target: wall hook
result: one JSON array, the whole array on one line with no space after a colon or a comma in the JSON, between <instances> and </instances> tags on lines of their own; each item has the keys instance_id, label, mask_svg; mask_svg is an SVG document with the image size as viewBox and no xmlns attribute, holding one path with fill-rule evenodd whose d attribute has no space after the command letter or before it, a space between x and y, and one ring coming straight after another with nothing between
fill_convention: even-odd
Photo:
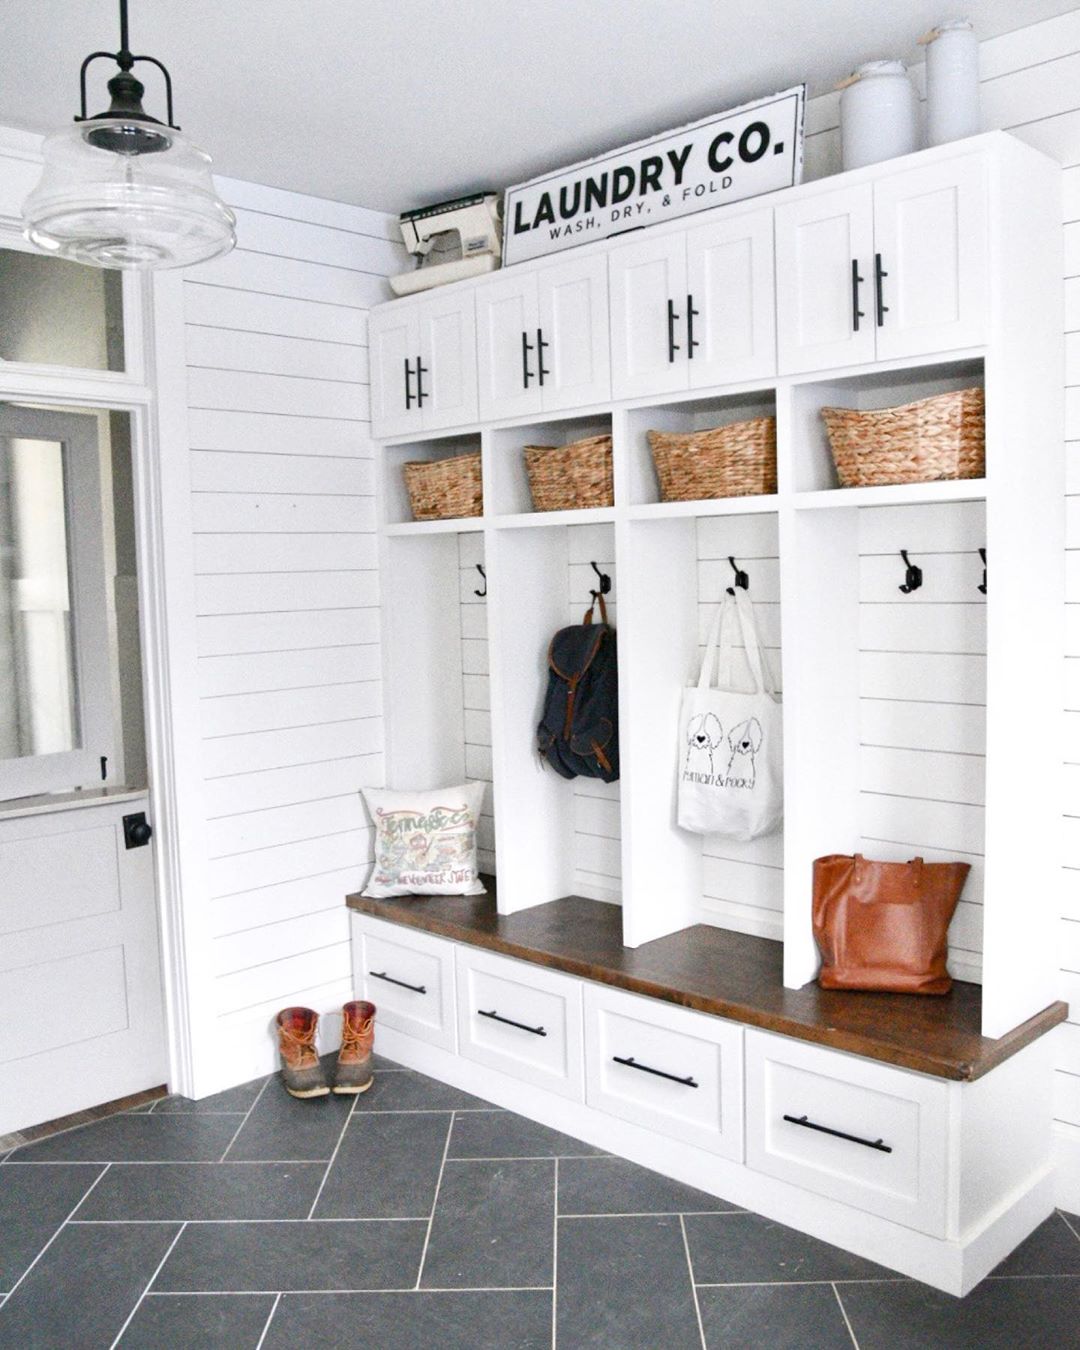
<instances>
[{"instance_id":1,"label":"wall hook","mask_svg":"<svg viewBox=\"0 0 1080 1350\"><path fill-rule=\"evenodd\" d=\"M478 563L476 567L480 575L484 580L484 585L483 589L475 589L474 594L481 599L487 597L487 584L486 573L483 565Z\"/></svg>"},{"instance_id":2,"label":"wall hook","mask_svg":"<svg viewBox=\"0 0 1080 1350\"><path fill-rule=\"evenodd\" d=\"M739 568L736 563L734 557L729 555L728 560L735 574L733 587L727 587L727 594L734 596L735 593L734 586L744 590L749 590L749 578L747 573Z\"/></svg>"},{"instance_id":3,"label":"wall hook","mask_svg":"<svg viewBox=\"0 0 1080 1350\"><path fill-rule=\"evenodd\" d=\"M900 555L904 562L906 568L904 584L900 585L899 590L905 594L909 594L920 588L923 583L923 572L919 566L910 562L907 549L901 549Z\"/></svg>"},{"instance_id":4,"label":"wall hook","mask_svg":"<svg viewBox=\"0 0 1080 1350\"><path fill-rule=\"evenodd\" d=\"M981 546L978 551L983 564L983 577L982 582L977 588L981 594L987 595L987 549Z\"/></svg>"},{"instance_id":5,"label":"wall hook","mask_svg":"<svg viewBox=\"0 0 1080 1350\"><path fill-rule=\"evenodd\" d=\"M612 584L610 576L601 572L594 560L590 564L599 579L599 592L593 591L589 592L596 598L599 595L606 595L611 592Z\"/></svg>"}]
</instances>

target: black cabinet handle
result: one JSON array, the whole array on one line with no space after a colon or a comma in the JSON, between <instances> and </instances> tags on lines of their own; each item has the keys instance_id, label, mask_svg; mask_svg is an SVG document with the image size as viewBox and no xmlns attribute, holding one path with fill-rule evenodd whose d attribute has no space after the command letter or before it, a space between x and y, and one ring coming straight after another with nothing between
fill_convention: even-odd
<instances>
[{"instance_id":1,"label":"black cabinet handle","mask_svg":"<svg viewBox=\"0 0 1080 1350\"><path fill-rule=\"evenodd\" d=\"M860 274L857 260L853 258L851 264L852 286L852 318L853 332L860 332L860 321L865 315L860 306L860 286L864 279Z\"/></svg>"},{"instance_id":2,"label":"black cabinet handle","mask_svg":"<svg viewBox=\"0 0 1080 1350\"><path fill-rule=\"evenodd\" d=\"M523 331L521 335L522 343L522 361L523 387L528 390L530 379L533 377L529 369L529 353L533 350L533 346L528 341L527 333Z\"/></svg>"},{"instance_id":3,"label":"black cabinet handle","mask_svg":"<svg viewBox=\"0 0 1080 1350\"><path fill-rule=\"evenodd\" d=\"M680 350L674 340L676 320L680 317L675 313L674 303L670 298L667 303L668 323L668 335L669 363L674 363L676 351Z\"/></svg>"},{"instance_id":4,"label":"black cabinet handle","mask_svg":"<svg viewBox=\"0 0 1080 1350\"><path fill-rule=\"evenodd\" d=\"M417 360L416 380L417 378L417 398L418 406L422 407L425 396L430 397L430 394L426 395L423 388L422 379L423 374L428 373L428 368L424 367L420 358L418 355Z\"/></svg>"},{"instance_id":5,"label":"black cabinet handle","mask_svg":"<svg viewBox=\"0 0 1080 1350\"><path fill-rule=\"evenodd\" d=\"M412 373L409 359L405 357L404 361L405 383L405 402L407 411L411 409L413 398L411 387L411 381Z\"/></svg>"},{"instance_id":6,"label":"black cabinet handle","mask_svg":"<svg viewBox=\"0 0 1080 1350\"><path fill-rule=\"evenodd\" d=\"M414 985L390 976L385 972L381 972L369 971L370 978L375 978L426 996L427 990L426 986L420 985Z\"/></svg>"},{"instance_id":7,"label":"black cabinet handle","mask_svg":"<svg viewBox=\"0 0 1080 1350\"><path fill-rule=\"evenodd\" d=\"M668 1072L638 1063L633 1057L625 1057L613 1056L613 1061L616 1063L696 1089L700 1086L692 1076L681 1077Z\"/></svg>"},{"instance_id":8,"label":"black cabinet handle","mask_svg":"<svg viewBox=\"0 0 1080 1350\"><path fill-rule=\"evenodd\" d=\"M876 317L877 326L882 327L884 323L884 316L890 308L884 304L882 280L889 275L882 267L882 258L880 253L875 253L875 260Z\"/></svg>"},{"instance_id":9,"label":"black cabinet handle","mask_svg":"<svg viewBox=\"0 0 1080 1350\"><path fill-rule=\"evenodd\" d=\"M499 1015L495 1010L489 1011L478 1010L478 1015L508 1025L535 1035L546 1037L547 1033L544 1027L533 1027Z\"/></svg>"},{"instance_id":10,"label":"black cabinet handle","mask_svg":"<svg viewBox=\"0 0 1080 1350\"><path fill-rule=\"evenodd\" d=\"M891 1146L885 1145L880 1138L872 1141L822 1125L810 1121L806 1115L797 1118L791 1115L785 1114L783 1120L789 1123L806 1128L861 1145L880 1152L889 1153L893 1151Z\"/></svg>"},{"instance_id":11,"label":"black cabinet handle","mask_svg":"<svg viewBox=\"0 0 1080 1350\"><path fill-rule=\"evenodd\" d=\"M542 334L542 329L538 327L537 332L538 366L539 384L543 387L546 375L551 373L545 368L543 354L545 349L551 345L548 341L544 340Z\"/></svg>"},{"instance_id":12,"label":"black cabinet handle","mask_svg":"<svg viewBox=\"0 0 1080 1350\"><path fill-rule=\"evenodd\" d=\"M687 326L688 358L693 359L695 348L701 345L699 341L695 340L693 334L693 319L701 313L694 307L692 295L687 295Z\"/></svg>"}]
</instances>

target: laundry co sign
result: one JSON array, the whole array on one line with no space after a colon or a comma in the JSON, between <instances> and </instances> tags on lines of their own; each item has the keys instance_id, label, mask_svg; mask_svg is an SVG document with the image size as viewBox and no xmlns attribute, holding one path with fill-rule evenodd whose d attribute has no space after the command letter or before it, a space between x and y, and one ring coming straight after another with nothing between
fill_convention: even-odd
<instances>
[{"instance_id":1,"label":"laundry co sign","mask_svg":"<svg viewBox=\"0 0 1080 1350\"><path fill-rule=\"evenodd\" d=\"M504 206L503 266L559 252L570 247L685 216L701 210L788 187L801 181L805 84L508 189Z\"/></svg>"}]
</instances>

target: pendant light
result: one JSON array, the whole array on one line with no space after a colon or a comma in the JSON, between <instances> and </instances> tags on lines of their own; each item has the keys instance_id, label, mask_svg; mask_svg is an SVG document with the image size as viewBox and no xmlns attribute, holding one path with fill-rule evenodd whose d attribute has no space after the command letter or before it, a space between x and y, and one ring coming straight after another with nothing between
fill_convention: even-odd
<instances>
[{"instance_id":1,"label":"pendant light","mask_svg":"<svg viewBox=\"0 0 1080 1350\"><path fill-rule=\"evenodd\" d=\"M72 126L48 136L43 145L44 167L40 182L22 207L26 238L46 252L78 262L105 268L153 269L185 266L223 254L235 245L235 217L216 194L210 170L211 158L183 135L173 122L171 78L165 66L153 56L133 55L129 48L127 0L120 0L120 51L93 53L84 60L80 73L81 109ZM87 117L86 72L91 63L100 58L115 61L120 71L107 83L112 102L107 111ZM141 105L145 86L130 72L137 61L155 65L164 77L168 119L165 124L147 114Z\"/></svg>"}]
</instances>

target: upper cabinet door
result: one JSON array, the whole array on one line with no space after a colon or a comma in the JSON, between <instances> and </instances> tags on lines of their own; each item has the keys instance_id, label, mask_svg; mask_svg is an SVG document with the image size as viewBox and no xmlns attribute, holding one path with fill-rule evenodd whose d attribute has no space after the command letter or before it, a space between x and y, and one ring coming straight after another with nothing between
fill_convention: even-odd
<instances>
[{"instance_id":1,"label":"upper cabinet door","mask_svg":"<svg viewBox=\"0 0 1080 1350\"><path fill-rule=\"evenodd\" d=\"M874 184L875 278L874 304L879 361L981 345L986 335L986 279L988 262L986 169L983 157L971 155L893 174L886 173Z\"/></svg>"},{"instance_id":2,"label":"upper cabinet door","mask_svg":"<svg viewBox=\"0 0 1080 1350\"><path fill-rule=\"evenodd\" d=\"M612 391L615 399L630 398L688 388L688 364L686 360L687 283L686 235L680 231L614 248L609 255Z\"/></svg>"},{"instance_id":3,"label":"upper cabinet door","mask_svg":"<svg viewBox=\"0 0 1080 1350\"><path fill-rule=\"evenodd\" d=\"M419 389L423 430L433 430L476 423L478 415L475 316L475 299L472 289L455 288L447 294L424 301L419 307Z\"/></svg>"},{"instance_id":4,"label":"upper cabinet door","mask_svg":"<svg viewBox=\"0 0 1080 1350\"><path fill-rule=\"evenodd\" d=\"M540 376L542 405L546 412L608 401L611 391L609 336L607 257L602 253L594 253L539 270L536 275L539 308L538 367Z\"/></svg>"},{"instance_id":5,"label":"upper cabinet door","mask_svg":"<svg viewBox=\"0 0 1080 1350\"><path fill-rule=\"evenodd\" d=\"M722 218L687 233L688 298L686 336L691 388L719 385L775 375L776 367L773 229L773 210L765 209Z\"/></svg>"},{"instance_id":6,"label":"upper cabinet door","mask_svg":"<svg viewBox=\"0 0 1080 1350\"><path fill-rule=\"evenodd\" d=\"M393 437L420 430L422 421L416 383L417 363L420 348L418 308L414 305L402 306L392 305L371 314L369 318L369 356L372 434L377 438Z\"/></svg>"},{"instance_id":7,"label":"upper cabinet door","mask_svg":"<svg viewBox=\"0 0 1080 1350\"><path fill-rule=\"evenodd\" d=\"M778 207L775 212L778 363L780 374L793 374L873 361L875 354L873 196L870 184L859 184Z\"/></svg>"},{"instance_id":8,"label":"upper cabinet door","mask_svg":"<svg viewBox=\"0 0 1080 1350\"><path fill-rule=\"evenodd\" d=\"M478 286L476 291L480 419L485 422L533 414L541 409L537 338L540 323L537 299L537 277L535 272L509 269L506 274Z\"/></svg>"}]
</instances>

